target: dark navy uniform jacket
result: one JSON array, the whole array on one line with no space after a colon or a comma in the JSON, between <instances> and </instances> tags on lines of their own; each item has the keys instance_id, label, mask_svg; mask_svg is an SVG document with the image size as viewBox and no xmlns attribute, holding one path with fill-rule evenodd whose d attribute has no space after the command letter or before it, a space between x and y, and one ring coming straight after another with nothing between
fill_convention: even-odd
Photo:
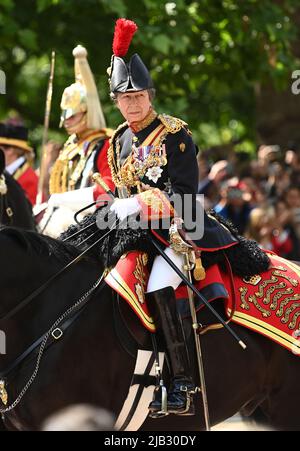
<instances>
[{"instance_id":1,"label":"dark navy uniform jacket","mask_svg":"<svg viewBox=\"0 0 300 451\"><path fill-rule=\"evenodd\" d=\"M206 214L200 203L196 201L196 196L198 188L198 166L196 156L196 147L187 128L183 125L180 130L175 133L168 133L164 141L167 159L167 164L160 167L163 171L157 181L150 180L145 174L141 180L142 183L155 187L170 194L177 194L181 195L188 194L192 195L192 209L187 209L185 215L189 214L195 217L195 209L204 215L204 232L202 237L193 240L200 250L212 251L229 247L237 243L237 241L227 229L214 218ZM148 135L156 129L162 123L159 116L143 129L135 133L127 126L121 127L112 140L114 152L116 149L116 141L117 139L121 147L120 154L120 162L122 166L132 151L133 142L136 147L141 146Z\"/></svg>"}]
</instances>

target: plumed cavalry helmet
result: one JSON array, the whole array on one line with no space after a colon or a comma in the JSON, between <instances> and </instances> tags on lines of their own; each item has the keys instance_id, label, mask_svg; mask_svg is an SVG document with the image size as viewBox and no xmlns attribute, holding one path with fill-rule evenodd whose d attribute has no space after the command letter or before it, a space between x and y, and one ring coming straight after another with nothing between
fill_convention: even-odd
<instances>
[{"instance_id":1,"label":"plumed cavalry helmet","mask_svg":"<svg viewBox=\"0 0 300 451\"><path fill-rule=\"evenodd\" d=\"M150 89L154 87L149 71L138 54L134 54L127 63L123 58L127 53L131 41L134 34L138 28L136 24L132 21L123 18L117 20L115 28L113 43L113 55L111 61L111 65L108 70L111 93L121 93L129 91L138 91Z\"/></svg>"},{"instance_id":2,"label":"plumed cavalry helmet","mask_svg":"<svg viewBox=\"0 0 300 451\"><path fill-rule=\"evenodd\" d=\"M63 93L61 101L61 110L62 108L60 126L62 126L65 120L77 113L82 112L87 112L87 128L98 130L106 127L105 120L94 78L87 60L87 51L83 46L79 45L73 49L75 77L75 82L66 88Z\"/></svg>"}]
</instances>

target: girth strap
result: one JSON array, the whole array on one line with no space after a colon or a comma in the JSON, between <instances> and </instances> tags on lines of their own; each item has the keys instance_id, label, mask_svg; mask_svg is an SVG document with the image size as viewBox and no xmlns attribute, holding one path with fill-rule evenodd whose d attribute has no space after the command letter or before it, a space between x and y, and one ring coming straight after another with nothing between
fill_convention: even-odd
<instances>
[{"instance_id":1,"label":"girth strap","mask_svg":"<svg viewBox=\"0 0 300 451\"><path fill-rule=\"evenodd\" d=\"M129 388L128 395L116 422L115 427L117 430L124 431L135 431L139 429L147 418L149 412L148 407L153 397L153 393L157 382L155 367L156 367L155 358L155 354L151 351L138 349L136 363L133 377ZM159 353L159 361L161 370L163 370L164 360L164 353Z\"/></svg>"}]
</instances>

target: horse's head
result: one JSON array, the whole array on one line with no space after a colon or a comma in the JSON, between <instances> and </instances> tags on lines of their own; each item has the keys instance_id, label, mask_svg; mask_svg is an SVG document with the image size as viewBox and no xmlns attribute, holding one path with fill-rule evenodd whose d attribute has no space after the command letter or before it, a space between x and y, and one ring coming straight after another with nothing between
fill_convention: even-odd
<instances>
[{"instance_id":1,"label":"horse's head","mask_svg":"<svg viewBox=\"0 0 300 451\"><path fill-rule=\"evenodd\" d=\"M4 153L2 149L0 149L0 174L1 176L4 171L5 167L5 158Z\"/></svg>"}]
</instances>

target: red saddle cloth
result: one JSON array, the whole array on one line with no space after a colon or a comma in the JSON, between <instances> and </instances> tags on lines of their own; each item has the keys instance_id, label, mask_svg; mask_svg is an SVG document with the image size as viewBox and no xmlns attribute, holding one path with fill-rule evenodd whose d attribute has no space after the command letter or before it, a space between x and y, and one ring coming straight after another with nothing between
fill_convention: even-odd
<instances>
[{"instance_id":1,"label":"red saddle cloth","mask_svg":"<svg viewBox=\"0 0 300 451\"><path fill-rule=\"evenodd\" d=\"M149 275L147 266L148 260L147 254L136 251L127 253L123 256L116 265L105 278L106 283L125 299L137 315L145 327L152 332L156 330L154 322L149 312L144 293L146 292ZM206 273L206 278L197 285L197 289L201 290L213 283L218 283L224 285L221 274L217 265L213 265ZM187 288L181 285L175 292L177 299L183 299L188 298ZM216 298L212 292L209 300L210 302Z\"/></svg>"},{"instance_id":2,"label":"red saddle cloth","mask_svg":"<svg viewBox=\"0 0 300 451\"><path fill-rule=\"evenodd\" d=\"M212 285L219 284L225 287L223 295L217 297L224 301L227 315L232 321L270 338L294 353L300 356L300 267L288 261L273 254L269 254L271 265L268 271L254 276L249 279L243 279L235 275L231 277L229 273L222 272L216 264L206 270L206 278L197 285L198 290L204 291ZM147 255L142 252L129 252L120 259L118 263L110 272L105 279L108 284L125 299L138 316L144 326L151 332L155 332L155 325L147 306L144 295L146 291L149 274L147 266L148 260ZM176 291L176 298L188 298L186 286L180 286ZM212 301L216 299L213 295L207 300ZM232 292L234 286L235 297Z\"/></svg>"},{"instance_id":3,"label":"red saddle cloth","mask_svg":"<svg viewBox=\"0 0 300 451\"><path fill-rule=\"evenodd\" d=\"M237 305L233 305L233 297L231 296L225 301L225 305L228 316L233 315L232 320L237 323L263 335L278 343L291 351L296 355L300 355L300 267L295 264L273 254L269 254L271 265L268 271L252 277L247 280L235 276L234 281ZM226 287L229 287L230 281L228 274L221 273Z\"/></svg>"},{"instance_id":4,"label":"red saddle cloth","mask_svg":"<svg viewBox=\"0 0 300 451\"><path fill-rule=\"evenodd\" d=\"M148 308L145 301L145 297L144 293L146 292L149 273L147 265L148 263L148 258L147 254L139 251L132 251L122 256L115 267L108 274L105 279L106 283L118 293L121 297L125 299L137 315L145 327L152 332L155 332L155 325L153 320L150 315Z\"/></svg>"}]
</instances>

